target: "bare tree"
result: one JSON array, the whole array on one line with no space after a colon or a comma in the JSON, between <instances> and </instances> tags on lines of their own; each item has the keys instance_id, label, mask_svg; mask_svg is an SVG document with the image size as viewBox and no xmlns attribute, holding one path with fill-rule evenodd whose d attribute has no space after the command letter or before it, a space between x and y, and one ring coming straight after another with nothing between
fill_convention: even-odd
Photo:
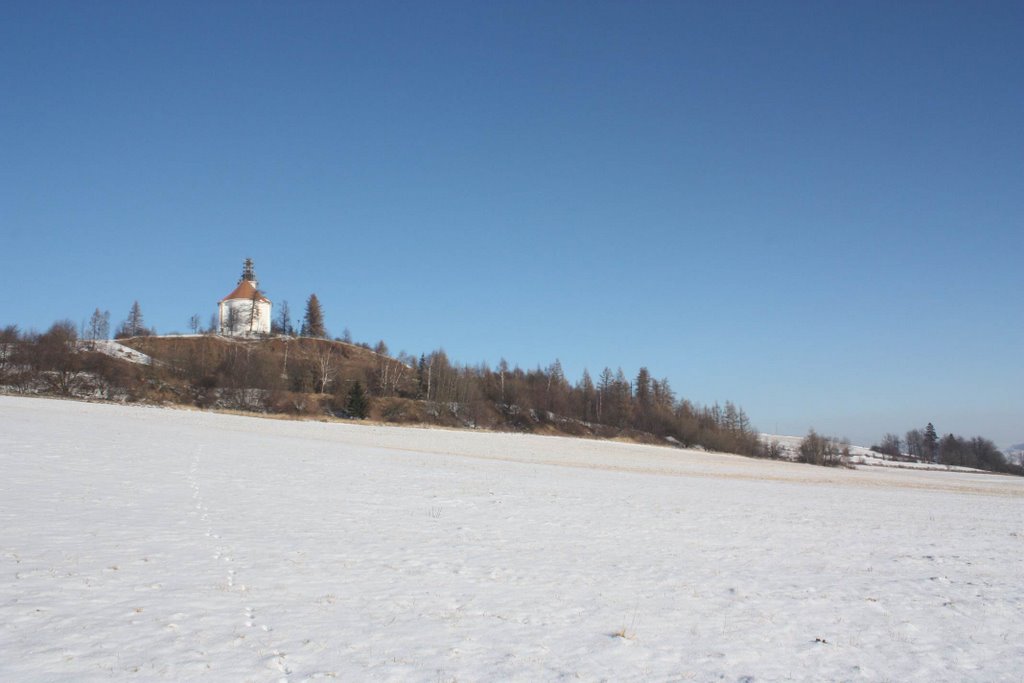
<instances>
[{"instance_id":1,"label":"bare tree","mask_svg":"<svg viewBox=\"0 0 1024 683\"><path fill-rule=\"evenodd\" d=\"M506 393L506 378L509 373L509 366L507 362L504 358L501 358L497 368L497 372L499 379L500 402L503 406L507 404Z\"/></svg>"},{"instance_id":2,"label":"bare tree","mask_svg":"<svg viewBox=\"0 0 1024 683\"><path fill-rule=\"evenodd\" d=\"M826 466L836 466L842 464L844 457L849 457L849 447L847 443L836 439L817 434L815 430L811 429L806 437L802 440L798 450L800 462Z\"/></svg>"},{"instance_id":3,"label":"bare tree","mask_svg":"<svg viewBox=\"0 0 1024 683\"><path fill-rule=\"evenodd\" d=\"M274 331L280 334L288 336L293 336L294 332L290 314L290 308L287 300L282 300L278 308L278 314L277 319L274 324Z\"/></svg>"},{"instance_id":4,"label":"bare tree","mask_svg":"<svg viewBox=\"0 0 1024 683\"><path fill-rule=\"evenodd\" d=\"M410 368L401 362L397 362L383 355L378 355L378 365L376 375L377 385L377 391L380 396L390 396L397 393L400 385Z\"/></svg>"},{"instance_id":5,"label":"bare tree","mask_svg":"<svg viewBox=\"0 0 1024 683\"><path fill-rule=\"evenodd\" d=\"M326 393L327 386L334 378L337 370L335 362L333 346L329 343L322 343L316 345L314 353L314 360L317 373L317 382L319 386L319 393Z\"/></svg>"},{"instance_id":6,"label":"bare tree","mask_svg":"<svg viewBox=\"0 0 1024 683\"><path fill-rule=\"evenodd\" d=\"M925 445L924 434L918 429L914 429L906 432L905 444L908 454L912 457L920 460L924 458L925 452Z\"/></svg>"},{"instance_id":7,"label":"bare tree","mask_svg":"<svg viewBox=\"0 0 1024 683\"><path fill-rule=\"evenodd\" d=\"M598 422L603 422L609 411L609 407L613 402L613 398L615 383L614 375L607 365L600 374L597 393L597 399L596 416Z\"/></svg>"},{"instance_id":8,"label":"bare tree","mask_svg":"<svg viewBox=\"0 0 1024 683\"><path fill-rule=\"evenodd\" d=\"M237 309L229 304L227 308L227 318L222 327L221 332L223 334L234 334L236 331L240 323L240 315Z\"/></svg>"},{"instance_id":9,"label":"bare tree","mask_svg":"<svg viewBox=\"0 0 1024 683\"><path fill-rule=\"evenodd\" d=\"M248 333L252 335L257 328L261 317L261 313L259 305L261 296L258 290L254 289L250 302L250 308L248 318Z\"/></svg>"},{"instance_id":10,"label":"bare tree","mask_svg":"<svg viewBox=\"0 0 1024 683\"><path fill-rule=\"evenodd\" d=\"M74 324L68 320L54 322L49 330L38 338L35 362L38 369L45 372L46 379L57 392L68 396L77 388L82 369L76 347L77 335Z\"/></svg>"},{"instance_id":11,"label":"bare tree","mask_svg":"<svg viewBox=\"0 0 1024 683\"><path fill-rule=\"evenodd\" d=\"M134 301L127 318L120 326L116 335L118 338L142 336L151 334L151 331L146 328L144 324L143 315L138 301Z\"/></svg>"},{"instance_id":12,"label":"bare tree","mask_svg":"<svg viewBox=\"0 0 1024 683\"><path fill-rule=\"evenodd\" d=\"M101 312L97 307L90 318L87 334L88 339L94 346L96 341L108 338L110 329L110 315L109 311L105 311Z\"/></svg>"},{"instance_id":13,"label":"bare tree","mask_svg":"<svg viewBox=\"0 0 1024 683\"><path fill-rule=\"evenodd\" d=\"M4 371L10 362L14 354L15 345L22 338L17 325L8 325L0 329L0 371Z\"/></svg>"},{"instance_id":14,"label":"bare tree","mask_svg":"<svg viewBox=\"0 0 1024 683\"><path fill-rule=\"evenodd\" d=\"M596 416L596 400L597 396L594 384L588 370L584 369L580 380L576 386L576 392L579 406L577 411L579 418L585 422L590 422L594 420Z\"/></svg>"},{"instance_id":15,"label":"bare tree","mask_svg":"<svg viewBox=\"0 0 1024 683\"><path fill-rule=\"evenodd\" d=\"M198 334L201 326L201 320L199 314L193 314L189 320L189 327L193 334Z\"/></svg>"},{"instance_id":16,"label":"bare tree","mask_svg":"<svg viewBox=\"0 0 1024 683\"><path fill-rule=\"evenodd\" d=\"M872 446L872 450L878 453L884 454L894 458L900 457L902 453L902 441L899 436L893 433L886 433L883 438L881 443Z\"/></svg>"}]
</instances>

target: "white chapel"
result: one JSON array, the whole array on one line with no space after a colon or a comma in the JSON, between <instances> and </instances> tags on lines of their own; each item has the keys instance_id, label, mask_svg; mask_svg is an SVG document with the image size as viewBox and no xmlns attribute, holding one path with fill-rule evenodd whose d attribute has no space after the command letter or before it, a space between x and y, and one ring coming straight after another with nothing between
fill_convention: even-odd
<instances>
[{"instance_id":1,"label":"white chapel","mask_svg":"<svg viewBox=\"0 0 1024 683\"><path fill-rule=\"evenodd\" d=\"M218 303L218 309L220 334L230 336L252 336L270 333L272 302L259 290L252 259L245 258L242 275L235 289Z\"/></svg>"}]
</instances>

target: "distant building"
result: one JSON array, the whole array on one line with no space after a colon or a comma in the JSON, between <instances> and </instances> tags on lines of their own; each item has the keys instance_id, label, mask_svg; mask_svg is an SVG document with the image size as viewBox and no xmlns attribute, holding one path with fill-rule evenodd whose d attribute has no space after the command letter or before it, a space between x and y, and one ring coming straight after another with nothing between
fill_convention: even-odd
<instances>
[{"instance_id":1,"label":"distant building","mask_svg":"<svg viewBox=\"0 0 1024 683\"><path fill-rule=\"evenodd\" d=\"M270 333L272 303L259 289L251 258L245 258L242 275L236 288L219 302L218 309L220 334L230 336L252 336Z\"/></svg>"}]
</instances>

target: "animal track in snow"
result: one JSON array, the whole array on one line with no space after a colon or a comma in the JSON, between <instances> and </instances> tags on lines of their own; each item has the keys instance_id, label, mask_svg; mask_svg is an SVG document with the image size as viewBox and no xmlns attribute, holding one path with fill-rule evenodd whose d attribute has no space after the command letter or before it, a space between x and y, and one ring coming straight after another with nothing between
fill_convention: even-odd
<instances>
[{"instance_id":1,"label":"animal track in snow","mask_svg":"<svg viewBox=\"0 0 1024 683\"><path fill-rule=\"evenodd\" d=\"M214 526L209 508L206 503L200 482L201 447L197 447L189 466L187 480L191 490L192 506L188 514L191 518L199 522L199 526L211 549L210 557L224 572L223 583L218 582L218 589L241 595L247 594L247 585L238 581L239 571L234 562L235 549L232 544L223 541L222 536ZM269 636L274 630L269 623L257 617L256 609L250 605L245 605L242 619L243 629L250 629L262 634L258 639L260 643L246 637L243 633L239 633L237 642L248 642L253 649L255 655L260 658L264 665L283 674L279 681L287 681L292 672L286 653L274 645ZM167 628L177 629L177 625L172 625Z\"/></svg>"},{"instance_id":2,"label":"animal track in snow","mask_svg":"<svg viewBox=\"0 0 1024 683\"><path fill-rule=\"evenodd\" d=\"M281 681L287 681L288 677L291 673L291 670L287 663L285 653L275 649L269 660L269 665L284 674L284 678L278 679Z\"/></svg>"}]
</instances>

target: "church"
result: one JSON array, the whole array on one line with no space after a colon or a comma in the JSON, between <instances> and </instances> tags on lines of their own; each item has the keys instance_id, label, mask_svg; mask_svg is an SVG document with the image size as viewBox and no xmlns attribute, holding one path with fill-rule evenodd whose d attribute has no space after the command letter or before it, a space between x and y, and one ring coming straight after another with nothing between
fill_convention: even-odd
<instances>
[{"instance_id":1,"label":"church","mask_svg":"<svg viewBox=\"0 0 1024 683\"><path fill-rule=\"evenodd\" d=\"M269 334L271 329L271 314L272 302L259 290L252 259L247 257L244 262L242 275L235 289L221 300L218 305L219 333L228 336L252 336Z\"/></svg>"}]
</instances>

